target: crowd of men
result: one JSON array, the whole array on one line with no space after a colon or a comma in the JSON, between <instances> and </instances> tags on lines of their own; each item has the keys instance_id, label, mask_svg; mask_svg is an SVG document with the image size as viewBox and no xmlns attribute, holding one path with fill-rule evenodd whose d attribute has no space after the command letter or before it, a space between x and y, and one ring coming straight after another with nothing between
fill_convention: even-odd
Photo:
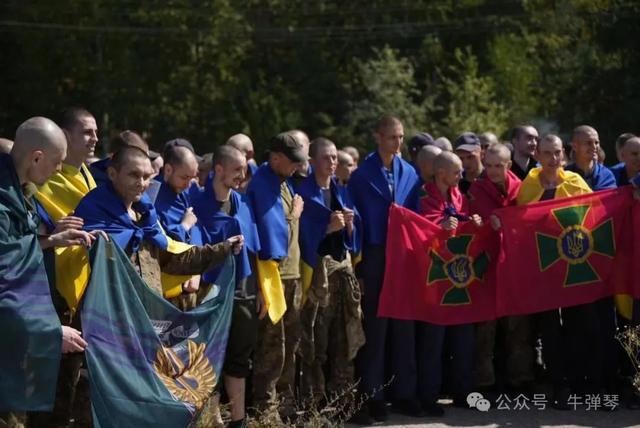
<instances>
[{"instance_id":1,"label":"crowd of men","mask_svg":"<svg viewBox=\"0 0 640 428\"><path fill-rule=\"evenodd\" d=\"M16 231L6 210L0 210L0 240L22 233L38 233L42 250L92 244L103 232L121 246L146 284L181 310L195 309L216 279L220 265L231 251L236 257L236 289L221 386L230 404L230 427L245 426L247 408L276 420L295 421L298 408L322 405L331 396L357 394L364 403L352 421L364 424L387 420L389 410L417 417L441 417L445 410L438 400L447 394L456 406L468 408L467 397L472 391L533 393L542 381L552 384L552 405L566 410L570 393L620 393L625 384L618 379L625 368L614 333L629 321L618 315L613 298L534 315L516 316L475 324L447 326L377 317L378 302L384 278L388 215L391 203L406 207L451 231L467 221L501 227L493 209L583 194L629 184L640 171L640 137L623 133L615 144L620 163L611 168L604 167L598 132L590 126L576 127L566 148L558 135L540 136L532 125L515 126L509 142L499 142L495 135L464 132L453 142L421 132L408 140L408 161L401 156L405 134L401 119L384 115L372 131L377 147L361 160L359 151L320 137L312 140L301 130L289 130L271 138L262 164L256 163L252 140L244 134L233 135L211 153L199 156L189 141L178 138L166 142L161 153L152 152L141 134L126 130L110 143L107 158L95 159L99 131L94 116L84 108L65 109L57 123L42 117L31 118L18 127L14 141L0 140L0 160L6 173L0 188L20 187L27 211L38 221L37 231ZM91 426L91 418L82 351L86 348L78 308L83 301L51 288L51 296L63 326L61 366L53 411L28 414L29 426ZM56 281L74 281L74 270L56 267ZM26 421L19 408L2 416L16 426ZM165 284L163 273L183 279Z\"/></svg>"}]
</instances>

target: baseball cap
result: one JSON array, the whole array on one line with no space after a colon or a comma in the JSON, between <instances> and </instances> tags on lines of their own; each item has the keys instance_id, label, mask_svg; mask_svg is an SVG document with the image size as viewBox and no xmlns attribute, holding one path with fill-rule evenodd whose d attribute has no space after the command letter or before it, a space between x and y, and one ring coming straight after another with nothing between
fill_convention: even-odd
<instances>
[{"instance_id":1,"label":"baseball cap","mask_svg":"<svg viewBox=\"0 0 640 428\"><path fill-rule=\"evenodd\" d=\"M170 149L174 147L184 147L195 153L194 147L193 146L188 140L181 138L178 138L167 141L164 146L164 150L165 152Z\"/></svg>"},{"instance_id":2,"label":"baseball cap","mask_svg":"<svg viewBox=\"0 0 640 428\"><path fill-rule=\"evenodd\" d=\"M272 138L270 142L269 149L272 152L278 152L283 154L293 162L300 163L308 160L308 156L305 154L303 144L297 140L294 136L287 132L283 132Z\"/></svg>"},{"instance_id":3,"label":"baseball cap","mask_svg":"<svg viewBox=\"0 0 640 428\"><path fill-rule=\"evenodd\" d=\"M460 150L472 152L472 151L476 151L481 149L481 143L479 137L475 133L469 132L465 132L456 139L454 143L454 150Z\"/></svg>"},{"instance_id":4,"label":"baseball cap","mask_svg":"<svg viewBox=\"0 0 640 428\"><path fill-rule=\"evenodd\" d=\"M416 154L420 149L422 147L426 145L433 145L434 141L433 137L429 134L425 132L420 132L411 138L408 143L408 149L411 154Z\"/></svg>"}]
</instances>

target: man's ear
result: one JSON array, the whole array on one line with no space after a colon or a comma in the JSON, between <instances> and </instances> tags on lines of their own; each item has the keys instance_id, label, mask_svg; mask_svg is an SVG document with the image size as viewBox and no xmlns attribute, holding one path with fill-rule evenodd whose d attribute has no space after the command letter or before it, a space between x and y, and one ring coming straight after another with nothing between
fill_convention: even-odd
<instances>
[{"instance_id":1,"label":"man's ear","mask_svg":"<svg viewBox=\"0 0 640 428\"><path fill-rule=\"evenodd\" d=\"M113 166L109 166L107 169L107 174L110 180L113 181L114 181L117 176L117 171Z\"/></svg>"},{"instance_id":2,"label":"man's ear","mask_svg":"<svg viewBox=\"0 0 640 428\"><path fill-rule=\"evenodd\" d=\"M510 160L509 160L506 165L506 169L509 170L510 170L512 165L512 161Z\"/></svg>"},{"instance_id":3,"label":"man's ear","mask_svg":"<svg viewBox=\"0 0 640 428\"><path fill-rule=\"evenodd\" d=\"M36 164L42 160L44 156L44 152L41 150L35 150L31 153L30 158L30 160L32 164Z\"/></svg>"},{"instance_id":4,"label":"man's ear","mask_svg":"<svg viewBox=\"0 0 640 428\"><path fill-rule=\"evenodd\" d=\"M174 170L173 166L170 164L164 164L163 168L163 172L166 174L171 175L173 174Z\"/></svg>"}]
</instances>

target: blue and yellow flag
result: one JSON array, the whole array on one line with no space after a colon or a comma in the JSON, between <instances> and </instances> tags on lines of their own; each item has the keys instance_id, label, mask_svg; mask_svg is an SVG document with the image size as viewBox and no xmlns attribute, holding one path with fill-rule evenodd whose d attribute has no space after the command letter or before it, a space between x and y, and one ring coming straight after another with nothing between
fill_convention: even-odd
<instances>
[{"instance_id":1,"label":"blue and yellow flag","mask_svg":"<svg viewBox=\"0 0 640 428\"><path fill-rule=\"evenodd\" d=\"M2 329L2 346L0 352L0 411L48 411L53 407L61 350L61 329L58 317L52 303L49 286L37 233L38 218L27 210L26 202L10 156L0 154L0 255L0 325Z\"/></svg>"},{"instance_id":2,"label":"blue and yellow flag","mask_svg":"<svg viewBox=\"0 0 640 428\"><path fill-rule=\"evenodd\" d=\"M296 189L298 193L304 200L304 209L300 218L299 239L301 255L301 262L303 294L304 299L311 285L313 273L319 257L318 250L321 243L326 236L326 231L330 221L332 210L325 205L324 197L321 189L316 182L315 176L311 175L303 181ZM341 231L342 236L343 250L352 252L357 257L361 247L361 223L360 218L352 202L346 187L339 186L333 178L330 187L335 206L341 210L345 208L353 210L355 215L353 232L350 236L345 230Z\"/></svg>"},{"instance_id":3,"label":"blue and yellow flag","mask_svg":"<svg viewBox=\"0 0 640 428\"><path fill-rule=\"evenodd\" d=\"M220 378L230 326L235 285L235 265L233 256L228 257L216 284L200 306L188 312L182 312L156 294L144 283L119 246L100 238L91 250L92 272L81 312L83 335L89 344L86 351L94 427L187 427L195 418L213 392Z\"/></svg>"},{"instance_id":4,"label":"blue and yellow flag","mask_svg":"<svg viewBox=\"0 0 640 428\"><path fill-rule=\"evenodd\" d=\"M287 306L285 301L283 284L279 272L279 261L288 255L288 240L289 232L281 197L281 181L267 162L258 168L251 181L247 190L247 194L254 214L261 248L258 253L256 264L258 272L258 280L268 311L269 317L274 324L280 320L286 311Z\"/></svg>"}]
</instances>

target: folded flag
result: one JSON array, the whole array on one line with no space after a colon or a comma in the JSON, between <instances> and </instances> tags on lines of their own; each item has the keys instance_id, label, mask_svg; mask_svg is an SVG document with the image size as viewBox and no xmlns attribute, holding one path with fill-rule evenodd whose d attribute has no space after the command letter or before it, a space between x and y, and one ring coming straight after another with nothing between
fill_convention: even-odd
<instances>
[{"instance_id":1,"label":"folded flag","mask_svg":"<svg viewBox=\"0 0 640 428\"><path fill-rule=\"evenodd\" d=\"M390 207L386 254L385 278L379 302L378 316L400 319L417 320L443 325L456 325L495 318L495 290L490 271L491 249L495 247L496 236L488 226L478 227L470 222L462 224L453 235L417 214L395 204Z\"/></svg>"},{"instance_id":2,"label":"folded flag","mask_svg":"<svg viewBox=\"0 0 640 428\"><path fill-rule=\"evenodd\" d=\"M587 303L615 293L638 294L631 289L631 266L633 251L634 231L632 217L633 200L630 189L622 188L496 210L503 227L501 252L497 267L497 310L500 315L524 314Z\"/></svg>"},{"instance_id":3,"label":"folded flag","mask_svg":"<svg viewBox=\"0 0 640 428\"><path fill-rule=\"evenodd\" d=\"M215 286L199 307L188 312L182 312L156 294L144 283L119 246L100 237L90 252L92 265L90 281L86 291L81 311L83 334L88 343L86 354L89 375L94 427L134 427L138 428L163 426L187 427L195 418L213 392L220 378L231 318L235 285L235 264L232 255L228 258Z\"/></svg>"}]
</instances>

